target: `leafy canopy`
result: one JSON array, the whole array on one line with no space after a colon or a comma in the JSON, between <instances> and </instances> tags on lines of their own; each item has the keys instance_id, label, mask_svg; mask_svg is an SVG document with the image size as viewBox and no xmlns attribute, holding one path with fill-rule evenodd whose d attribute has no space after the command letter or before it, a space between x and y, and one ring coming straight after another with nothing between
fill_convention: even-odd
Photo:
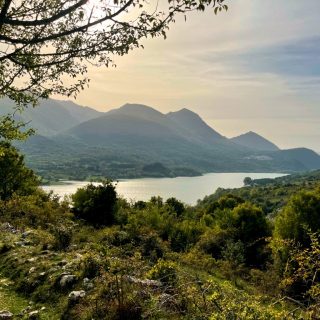
<instances>
[{"instance_id":1,"label":"leafy canopy","mask_svg":"<svg viewBox=\"0 0 320 320\"><path fill-rule=\"evenodd\" d=\"M24 161L24 157L12 146L6 142L0 142L0 200L7 200L11 198L14 193L21 195L28 195L33 193L36 189L39 184L38 179L33 172L33 171L25 167Z\"/></svg>"},{"instance_id":2,"label":"leafy canopy","mask_svg":"<svg viewBox=\"0 0 320 320\"><path fill-rule=\"evenodd\" d=\"M0 96L8 96L22 106L30 102L35 103L39 97L45 98L54 93L69 95L74 95L88 84L88 80L85 75L88 67L88 62L97 65L110 65L114 56L127 54L131 50L141 46L141 40L150 37L165 36L169 25L173 23L177 14L184 14L190 11L197 10L203 11L208 6L213 6L215 13L228 9L223 0L167 0L161 3L144 0L39 0L27 1L0 0Z\"/></svg>"},{"instance_id":3,"label":"leafy canopy","mask_svg":"<svg viewBox=\"0 0 320 320\"><path fill-rule=\"evenodd\" d=\"M310 244L310 240L309 231L316 232L320 230L320 188L313 191L302 191L292 197L286 206L278 215L275 222L275 236L281 239L292 240L307 248Z\"/></svg>"},{"instance_id":4,"label":"leafy canopy","mask_svg":"<svg viewBox=\"0 0 320 320\"><path fill-rule=\"evenodd\" d=\"M108 180L97 186L90 184L83 188L79 188L76 193L72 196L73 204L73 210L76 216L96 226L101 226L112 225L115 221L115 217L117 197L115 186L111 181Z\"/></svg>"}]
</instances>

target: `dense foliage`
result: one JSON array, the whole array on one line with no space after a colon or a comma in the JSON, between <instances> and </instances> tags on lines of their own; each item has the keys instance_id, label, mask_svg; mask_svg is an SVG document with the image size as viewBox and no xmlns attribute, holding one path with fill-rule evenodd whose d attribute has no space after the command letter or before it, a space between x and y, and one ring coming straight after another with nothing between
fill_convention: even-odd
<instances>
[{"instance_id":1,"label":"dense foliage","mask_svg":"<svg viewBox=\"0 0 320 320\"><path fill-rule=\"evenodd\" d=\"M6 200L10 198L14 193L21 195L26 195L31 193L35 190L39 183L37 178L33 171L27 168L24 163L24 157L12 146L6 142L0 142L0 200Z\"/></svg>"},{"instance_id":2,"label":"dense foliage","mask_svg":"<svg viewBox=\"0 0 320 320\"><path fill-rule=\"evenodd\" d=\"M71 200L62 201L50 194L34 190L28 194L13 194L4 201L0 201L0 294L9 298L1 307L17 314L23 309L22 316L27 317L37 310L39 319L254 319L317 319L319 307L319 228L318 224L319 210L320 180L315 172L304 176L283 178L261 185L253 180L252 186L233 190L220 190L194 207L187 206L173 197L165 201L159 197L153 197L147 202L141 201L130 203L118 197L113 183L109 181L97 186L91 185L78 190Z\"/></svg>"},{"instance_id":3,"label":"dense foliage","mask_svg":"<svg viewBox=\"0 0 320 320\"><path fill-rule=\"evenodd\" d=\"M76 193L72 196L73 204L73 211L75 214L75 216L95 225L96 226L104 226L113 224L115 219L115 210L117 198L115 187L111 181L105 181L100 185L96 186L92 184L90 184L83 188L79 188Z\"/></svg>"},{"instance_id":4,"label":"dense foliage","mask_svg":"<svg viewBox=\"0 0 320 320\"><path fill-rule=\"evenodd\" d=\"M85 77L88 67L87 61L93 64L109 66L114 56L127 54L131 50L140 46L143 38L165 36L169 25L173 23L176 15L195 10L203 11L207 6L214 6L215 13L228 9L223 0L193 0L165 1L161 8L144 0L123 0L105 1L71 0L67 1L61 0L50 1L46 0L20 1L0 0L0 46L6 48L0 51L0 97L7 96L22 105L30 101L35 102L38 97L47 97L53 93L69 95L74 94L83 89L89 80Z\"/></svg>"}]
</instances>

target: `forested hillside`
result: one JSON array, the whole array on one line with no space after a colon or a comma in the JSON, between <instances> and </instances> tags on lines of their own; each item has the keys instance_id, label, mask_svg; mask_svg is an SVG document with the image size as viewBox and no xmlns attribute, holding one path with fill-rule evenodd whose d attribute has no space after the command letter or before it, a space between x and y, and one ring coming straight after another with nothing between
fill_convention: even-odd
<instances>
[{"instance_id":1,"label":"forested hillside","mask_svg":"<svg viewBox=\"0 0 320 320\"><path fill-rule=\"evenodd\" d=\"M271 142L253 132L232 139L228 139L206 124L200 116L185 108L175 112L164 114L151 107L139 104L126 104L119 108L103 113L87 107L83 107L67 101L47 100L40 103L40 107L26 109L22 114L16 112L16 118L25 121L33 120L27 125L37 129L35 137L17 145L26 156L27 163L33 169L46 181L56 181L60 179L87 180L108 177L116 178L161 177L192 176L210 172L297 172L320 168L320 156L311 150L304 148L281 150ZM9 100L1 100L2 113L9 112L11 104Z\"/></svg>"}]
</instances>

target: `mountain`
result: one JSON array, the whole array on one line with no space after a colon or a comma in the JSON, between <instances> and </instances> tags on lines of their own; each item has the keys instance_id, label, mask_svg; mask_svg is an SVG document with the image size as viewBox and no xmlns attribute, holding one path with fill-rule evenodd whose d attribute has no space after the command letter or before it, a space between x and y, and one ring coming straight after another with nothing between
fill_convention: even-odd
<instances>
[{"instance_id":1,"label":"mountain","mask_svg":"<svg viewBox=\"0 0 320 320\"><path fill-rule=\"evenodd\" d=\"M153 148L160 146L166 147L164 144L183 143L183 138L176 129L174 125L166 116L152 108L143 105L131 104L126 104L118 109L112 110L102 116L82 123L64 132L61 136L71 136L86 143L102 146L118 145L120 144L129 148L133 147L138 148L142 146L143 148L151 144Z\"/></svg>"},{"instance_id":2,"label":"mountain","mask_svg":"<svg viewBox=\"0 0 320 320\"><path fill-rule=\"evenodd\" d=\"M26 154L27 164L42 176L51 179L88 179L92 177L105 177L118 178L191 176L211 172L294 172L320 168L320 156L308 149L279 150L276 146L264 138L252 132L231 140L226 138L209 126L195 113L187 109L164 114L151 107L139 104L126 104L119 108L103 113L66 101L49 100L41 102L42 106L35 109L28 109L22 116L26 119L32 118L38 129L38 135L17 146ZM238 144L239 141L249 141L248 145Z\"/></svg>"},{"instance_id":3,"label":"mountain","mask_svg":"<svg viewBox=\"0 0 320 320\"><path fill-rule=\"evenodd\" d=\"M83 107L70 101L64 101L50 99L46 100L41 100L38 106L34 108L30 106L21 113L15 112L15 119L28 122L28 126L36 129L39 135L50 136L66 130L83 122L100 116L102 113L88 107ZM8 113L12 113L15 104L9 99L0 99L0 116Z\"/></svg>"},{"instance_id":4,"label":"mountain","mask_svg":"<svg viewBox=\"0 0 320 320\"><path fill-rule=\"evenodd\" d=\"M190 135L194 138L196 138L208 144L212 144L227 139L224 137L205 123L200 117L199 115L185 108L184 108L176 112L169 112L166 116L174 122L178 129L184 130L186 134Z\"/></svg>"},{"instance_id":5,"label":"mountain","mask_svg":"<svg viewBox=\"0 0 320 320\"><path fill-rule=\"evenodd\" d=\"M285 161L288 159L293 159L303 167L299 170L296 171L298 171L319 169L319 160L320 156L315 152L312 150L305 148L293 148L295 149L290 149L278 151L279 152L274 153L274 158L280 161Z\"/></svg>"},{"instance_id":6,"label":"mountain","mask_svg":"<svg viewBox=\"0 0 320 320\"><path fill-rule=\"evenodd\" d=\"M198 115L189 110L185 109L167 114L164 114L150 107L139 104L127 104L117 109L112 110L100 117L82 123L74 127L59 135L65 137L70 136L80 141L91 144L101 146L125 146L130 149L142 150L149 146L148 152L160 151L159 156L168 153L172 154L177 152L177 148L185 153L189 154L196 151L200 153L206 150L216 151L216 157L225 156L231 151L234 155L236 152L243 153L242 148L239 148L207 125Z\"/></svg>"},{"instance_id":7,"label":"mountain","mask_svg":"<svg viewBox=\"0 0 320 320\"><path fill-rule=\"evenodd\" d=\"M252 149L263 151L276 151L280 150L276 145L260 135L254 132L250 131L246 133L230 139L233 142L239 145Z\"/></svg>"}]
</instances>

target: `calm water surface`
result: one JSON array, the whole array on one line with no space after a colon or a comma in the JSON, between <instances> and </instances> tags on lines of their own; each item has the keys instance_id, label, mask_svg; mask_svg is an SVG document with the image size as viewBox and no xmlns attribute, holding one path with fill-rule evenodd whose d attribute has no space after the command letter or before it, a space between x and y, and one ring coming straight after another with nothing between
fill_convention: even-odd
<instances>
[{"instance_id":1,"label":"calm water surface","mask_svg":"<svg viewBox=\"0 0 320 320\"><path fill-rule=\"evenodd\" d=\"M120 180L117 186L117 192L122 196L128 200L148 200L153 196L160 196L166 199L170 197L174 197L188 204L196 204L197 200L202 198L207 195L214 193L217 188L235 188L242 187L244 178L249 176L253 179L262 178L275 178L285 175L280 173L211 173L196 177L159 178L146 178L138 179ZM43 186L42 188L47 191L51 190L56 194L61 196L73 194L77 189L88 184L88 182L78 181L68 181L67 184L61 185L57 185Z\"/></svg>"}]
</instances>

